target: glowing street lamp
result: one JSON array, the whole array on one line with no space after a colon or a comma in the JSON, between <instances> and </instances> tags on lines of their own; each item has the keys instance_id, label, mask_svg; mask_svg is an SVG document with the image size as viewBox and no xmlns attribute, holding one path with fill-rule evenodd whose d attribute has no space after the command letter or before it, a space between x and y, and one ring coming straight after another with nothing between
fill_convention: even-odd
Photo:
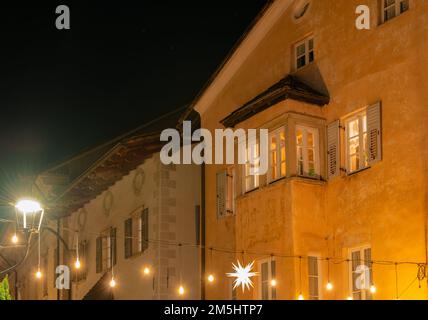
<instances>
[{"instance_id":1,"label":"glowing street lamp","mask_svg":"<svg viewBox=\"0 0 428 320\"><path fill-rule=\"evenodd\" d=\"M22 215L17 215L17 220L18 226L25 230L34 231L39 231L42 223L44 213L44 209L42 208L40 203L34 200L28 199L22 199L17 202L15 206L16 210Z\"/></svg>"}]
</instances>

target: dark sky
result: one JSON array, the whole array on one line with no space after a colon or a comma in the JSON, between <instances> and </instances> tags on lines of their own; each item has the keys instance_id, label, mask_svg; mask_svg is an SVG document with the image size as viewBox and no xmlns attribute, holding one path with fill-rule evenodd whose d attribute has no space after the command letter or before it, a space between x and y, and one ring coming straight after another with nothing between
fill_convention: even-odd
<instances>
[{"instance_id":1,"label":"dark sky","mask_svg":"<svg viewBox=\"0 0 428 320\"><path fill-rule=\"evenodd\" d=\"M191 102L216 68L265 4L267 0L189 1L62 1L16 1L11 4L1 1L0 8L0 100L1 115L0 138L0 197L10 189L16 176L35 172L39 169L133 128L168 111ZM71 30L56 30L55 25L55 8L61 4L69 5L71 13Z\"/></svg>"}]
</instances>

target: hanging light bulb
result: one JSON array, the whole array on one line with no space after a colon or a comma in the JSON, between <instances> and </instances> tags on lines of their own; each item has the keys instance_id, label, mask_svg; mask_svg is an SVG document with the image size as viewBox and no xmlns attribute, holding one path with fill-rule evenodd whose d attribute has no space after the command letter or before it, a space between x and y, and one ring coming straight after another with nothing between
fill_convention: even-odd
<instances>
[{"instance_id":1,"label":"hanging light bulb","mask_svg":"<svg viewBox=\"0 0 428 320\"><path fill-rule=\"evenodd\" d=\"M80 269L81 265L79 258L77 258L75 263L75 267L76 269Z\"/></svg>"},{"instance_id":2,"label":"hanging light bulb","mask_svg":"<svg viewBox=\"0 0 428 320\"><path fill-rule=\"evenodd\" d=\"M328 282L326 286L326 288L329 292L330 291L333 289L333 284L330 282Z\"/></svg>"},{"instance_id":3,"label":"hanging light bulb","mask_svg":"<svg viewBox=\"0 0 428 320\"><path fill-rule=\"evenodd\" d=\"M16 234L16 233L12 236L11 240L13 244L17 244L19 240Z\"/></svg>"},{"instance_id":4,"label":"hanging light bulb","mask_svg":"<svg viewBox=\"0 0 428 320\"><path fill-rule=\"evenodd\" d=\"M37 279L41 279L42 278L42 274L40 270L37 270L36 274L35 275Z\"/></svg>"},{"instance_id":5,"label":"hanging light bulb","mask_svg":"<svg viewBox=\"0 0 428 320\"><path fill-rule=\"evenodd\" d=\"M145 267L143 270L144 275L146 275L146 276L150 274L150 268L149 267Z\"/></svg>"},{"instance_id":6,"label":"hanging light bulb","mask_svg":"<svg viewBox=\"0 0 428 320\"><path fill-rule=\"evenodd\" d=\"M109 284L111 288L112 288L116 287L116 282L114 278L112 278Z\"/></svg>"},{"instance_id":7,"label":"hanging light bulb","mask_svg":"<svg viewBox=\"0 0 428 320\"><path fill-rule=\"evenodd\" d=\"M277 282L276 279L272 279L270 283L272 287L276 287L277 286Z\"/></svg>"},{"instance_id":8,"label":"hanging light bulb","mask_svg":"<svg viewBox=\"0 0 428 320\"><path fill-rule=\"evenodd\" d=\"M376 289L375 285L371 285L370 290L371 293L374 294L377 292L377 287Z\"/></svg>"},{"instance_id":9,"label":"hanging light bulb","mask_svg":"<svg viewBox=\"0 0 428 320\"><path fill-rule=\"evenodd\" d=\"M299 294L298 299L299 300L304 300L304 298L303 294Z\"/></svg>"},{"instance_id":10,"label":"hanging light bulb","mask_svg":"<svg viewBox=\"0 0 428 320\"><path fill-rule=\"evenodd\" d=\"M185 291L184 287L182 286L180 286L178 290L179 295L182 295L180 296L184 295Z\"/></svg>"},{"instance_id":11,"label":"hanging light bulb","mask_svg":"<svg viewBox=\"0 0 428 320\"><path fill-rule=\"evenodd\" d=\"M211 283L214 282L215 278L213 274L211 274L207 277L208 281L209 282Z\"/></svg>"}]
</instances>

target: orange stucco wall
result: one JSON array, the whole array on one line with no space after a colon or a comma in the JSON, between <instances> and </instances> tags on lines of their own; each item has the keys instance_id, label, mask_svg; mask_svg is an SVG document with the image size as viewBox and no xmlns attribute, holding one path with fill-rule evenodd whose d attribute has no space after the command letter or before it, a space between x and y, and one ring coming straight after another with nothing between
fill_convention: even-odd
<instances>
[{"instance_id":1,"label":"orange stucco wall","mask_svg":"<svg viewBox=\"0 0 428 320\"><path fill-rule=\"evenodd\" d=\"M209 129L222 128L219 121L293 70L291 66L293 44L311 33L315 38L315 64L296 74L302 76L318 68L328 90L331 100L330 104L322 108L288 100L266 110L240 124L241 128L258 128L281 115L291 111L323 118L327 124L375 102L382 101L382 134L383 160L369 169L350 176L343 175L330 181L313 182L291 177L237 198L236 215L217 220L215 182L216 174L223 166L207 165L206 170L207 246L246 251L245 261L264 258L254 253L275 253L285 255L302 255L315 254L346 259L350 248L368 244L372 247L372 260L425 262L426 257L427 173L427 111L428 31L428 1L410 1L410 10L390 21L379 25L378 0L365 1L371 9L371 30L360 31L355 28L355 8L362 2L355 0L312 0L310 11L298 23L292 19L293 6L289 7L222 89L210 105L204 107L201 113L202 126ZM230 281L223 275L231 270L231 263L243 257L239 255L216 253L216 259L207 258L207 270L214 270L219 276L215 285L207 285L206 292L209 299L230 299ZM277 258L278 299L295 299L300 290L299 259ZM325 290L327 264L323 262L321 266L321 297L327 299L344 299L349 295L347 263L331 264L330 277L335 287L330 293ZM418 273L415 265L398 265L398 292L401 299L428 299L426 279L420 289L417 281L412 283ZM375 299L396 299L395 266L375 264L373 268L374 281L378 289ZM244 294L238 292L238 298L258 298L258 278L254 289ZM307 294L306 262L303 267L302 293Z\"/></svg>"}]
</instances>

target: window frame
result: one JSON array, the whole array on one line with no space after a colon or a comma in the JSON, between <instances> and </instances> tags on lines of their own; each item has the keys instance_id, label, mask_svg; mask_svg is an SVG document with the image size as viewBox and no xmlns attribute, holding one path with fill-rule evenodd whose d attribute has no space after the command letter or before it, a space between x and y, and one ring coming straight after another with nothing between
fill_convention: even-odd
<instances>
[{"instance_id":1,"label":"window frame","mask_svg":"<svg viewBox=\"0 0 428 320\"><path fill-rule=\"evenodd\" d=\"M394 19L404 13L410 9L410 0L392 0L395 2L394 3L388 6L387 6L385 2L387 0L381 0L381 9L382 23L384 23ZM386 16L386 12L393 7L395 8L394 15L392 18L387 19ZM407 1L407 9L403 11L401 11L401 4Z\"/></svg>"},{"instance_id":2,"label":"window frame","mask_svg":"<svg viewBox=\"0 0 428 320\"><path fill-rule=\"evenodd\" d=\"M359 252L360 256L360 261L365 262L365 251L370 249L370 261L365 263L370 263L372 260L372 249L370 245L364 245L356 247L349 249L349 258L350 262L348 270L349 288L348 287L349 295L355 300L372 300L373 298L370 292L370 288L354 290L354 283L353 274L356 273L354 269L353 262L353 256L352 258L353 253ZM370 281L370 285L373 284L373 272L372 265L368 265L369 271ZM358 294L359 292L361 296L361 299L355 299L354 294Z\"/></svg>"},{"instance_id":3,"label":"window frame","mask_svg":"<svg viewBox=\"0 0 428 320\"><path fill-rule=\"evenodd\" d=\"M320 259L320 255L316 254L309 254L308 257L308 266L307 264L308 270L308 296L309 300L321 300L322 294L321 287L322 289L322 282L321 277L322 275L321 270ZM311 276L313 278L317 278L318 290L317 290L318 295L317 296L311 296L311 284L310 280ZM311 258L316 260L317 266L317 275L311 275L310 272L310 267L309 262ZM316 299L312 299L313 297L315 298L316 297Z\"/></svg>"},{"instance_id":4,"label":"window frame","mask_svg":"<svg viewBox=\"0 0 428 320\"><path fill-rule=\"evenodd\" d=\"M271 183L282 179L286 177L287 173L287 136L286 132L285 127L281 127L273 130L269 133L269 161L268 178L268 182ZM272 148L272 139L274 136L276 139L276 146L275 150L276 154L275 158L276 164L276 168L275 168L277 175L273 178L273 173L272 154L274 150ZM282 139L281 138L281 134L282 132L284 135L283 147L281 144ZM284 159L282 159L282 149L284 149ZM284 164L284 171L283 173L282 166Z\"/></svg>"},{"instance_id":5,"label":"window frame","mask_svg":"<svg viewBox=\"0 0 428 320\"><path fill-rule=\"evenodd\" d=\"M368 161L368 133L367 112L366 108L363 110L361 110L349 116L344 119L345 151L345 166L347 175L351 175L371 167ZM350 140L355 139L357 136L350 137L350 123L358 119L359 125L359 130L358 134L359 142L359 167L353 171L351 168ZM361 159L366 159L362 162ZM366 131L363 130L365 126Z\"/></svg>"},{"instance_id":6,"label":"window frame","mask_svg":"<svg viewBox=\"0 0 428 320\"><path fill-rule=\"evenodd\" d=\"M295 139L296 147L295 151L296 159L296 170L297 176L306 178L317 179L319 180L321 177L321 168L320 163L321 159L320 150L320 129L317 127L313 127L301 124L296 124L295 129ZM308 170L309 168L308 152L306 151L311 148L307 144L307 140L308 132L312 132L314 139L314 143L313 147L314 151L314 175L310 175ZM302 148L303 173L301 175L299 168L299 162L301 162L299 155L299 148ZM299 145L297 139L297 134L298 130L302 130L303 135L302 139L302 145Z\"/></svg>"},{"instance_id":7,"label":"window frame","mask_svg":"<svg viewBox=\"0 0 428 320\"><path fill-rule=\"evenodd\" d=\"M268 259L263 259L259 261L258 266L260 272L258 273L260 274L258 283L259 285L259 296L260 300L276 300L277 298L277 289L276 287L271 285L271 281L275 279L276 281L277 268L277 264L275 258L266 258ZM268 291L268 296L267 298L263 297L263 283L267 281ZM262 266L267 263L267 280L263 282L263 270ZM274 265L274 272L272 272L272 265Z\"/></svg>"},{"instance_id":8,"label":"window frame","mask_svg":"<svg viewBox=\"0 0 428 320\"><path fill-rule=\"evenodd\" d=\"M260 174L251 175L250 172L251 166L249 153L250 154L253 150L255 153L253 157L260 160L260 144L257 139L252 141L249 140L245 147L245 163L243 166L243 190L247 193L259 189L260 185ZM260 168L260 163L253 165L256 171Z\"/></svg>"},{"instance_id":9,"label":"window frame","mask_svg":"<svg viewBox=\"0 0 428 320\"><path fill-rule=\"evenodd\" d=\"M295 44L293 48L294 66L294 67L296 71L301 69L307 66L315 61L315 44L314 37L311 35L300 41ZM303 45L304 45L305 49L304 53L299 55L298 52L298 48ZM298 65L298 60L303 57L305 57L305 64L301 66ZM312 61L310 61L310 54L311 52L313 57ZM312 42L312 49L310 49L310 42Z\"/></svg>"}]
</instances>

